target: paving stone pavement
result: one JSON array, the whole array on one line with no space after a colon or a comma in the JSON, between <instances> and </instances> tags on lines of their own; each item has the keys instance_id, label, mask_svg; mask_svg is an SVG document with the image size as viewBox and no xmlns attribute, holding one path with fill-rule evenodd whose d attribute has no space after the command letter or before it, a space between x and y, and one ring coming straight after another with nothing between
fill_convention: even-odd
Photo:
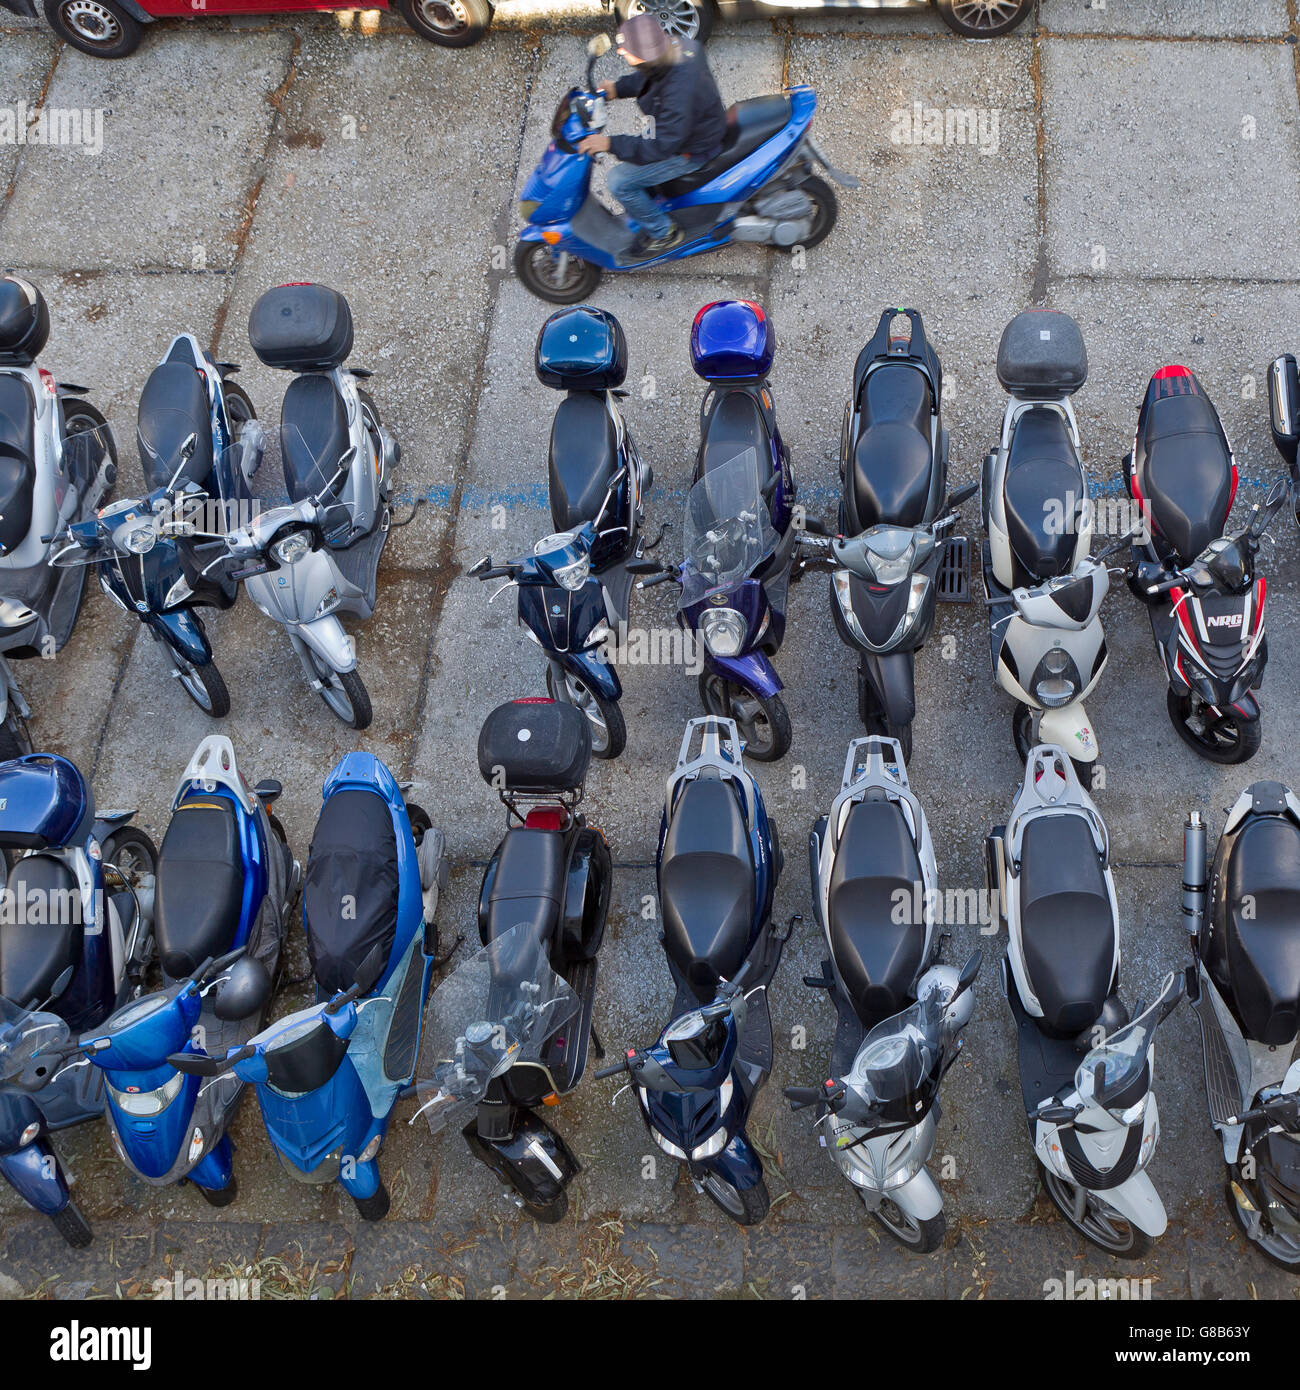
<instances>
[{"instance_id":1,"label":"paving stone pavement","mask_svg":"<svg viewBox=\"0 0 1300 1390\"><path fill-rule=\"evenodd\" d=\"M428 502L387 550L376 616L356 634L377 717L359 742L389 762L448 833L455 869L442 920L471 931L479 876L502 821L473 764L478 723L497 700L543 689L532 646L464 570L484 552L520 554L548 529L544 464L552 398L532 377L532 343L546 312L508 273L516 196L601 12L589 5L503 8L492 36L467 53L435 49L387 18L371 37L329 15L166 22L125 63L99 63L0 13L0 103L104 109L104 149L0 146L0 265L30 272L49 296L54 326L45 361L60 378L88 382L123 444L122 496L142 485L132 440L138 390L173 334L187 328L235 361L260 414L273 422L286 380L255 362L244 331L251 303L272 282L318 278L347 292L357 325L353 362L374 368L373 392L404 449L398 492ZM886 303L920 307L945 365L955 485L973 478L1004 406L992 369L1001 325L1027 303L1068 309L1084 328L1093 374L1076 403L1093 485L1113 492L1148 374L1168 360L1192 366L1219 407L1242 469L1239 515L1279 474L1262 393L1267 362L1300 342L1298 42L1296 0L1042 1L1038 22L990 44L956 41L931 14L829 15L721 26L709 50L728 101L805 80L819 91L816 134L829 157L864 180L807 264L743 245L637 277L608 278L594 298L623 319L631 350L629 422L657 477L648 511L674 549L701 393L685 345L695 309L722 294L762 299L780 339L772 385L805 497L830 512L842 409L855 355ZM1084 1251L1044 1204L1024 1136L1012 1034L994 967L1002 945L956 925L947 959L983 944L987 960L963 1057L946 1082L937 1158L945 1160L949 1244L930 1259L909 1259L883 1242L779 1090L819 1075L830 1040L829 1010L798 983L823 954L806 920L773 987L777 1064L750 1125L766 1152L775 1207L762 1228L738 1230L659 1162L626 1099L588 1080L555 1120L584 1163L567 1223L542 1229L518 1213L453 1135L434 1141L400 1109L382 1157L393 1214L367 1227L338 1190L290 1184L269 1151L251 1102L237 1118L239 1200L215 1214L190 1189L154 1191L126 1174L97 1124L58 1136L98 1239L88 1252L71 1252L6 1189L0 1192L0 1294L143 1296L174 1276L259 1279L264 1296L1045 1297L1070 1277L1115 1296L1295 1298L1297 1284L1246 1250L1224 1210L1193 1019L1185 1009L1163 1031L1157 1079L1163 1134L1152 1169L1172 1222L1150 1259L1131 1268ZM1089 707L1102 747L1130 999L1186 960L1177 914L1180 824L1194 805L1217 827L1248 774L1197 762L1172 734L1144 617L1121 587L1105 610L1112 664ZM210 723L181 701L136 625L94 593L65 652L19 669L38 744L78 760L102 804L138 805L141 825L160 840L176 778ZM596 1013L606 1043L646 1042L671 1001L653 926L644 922L662 788L696 692L679 671L627 671L628 754L592 771L586 802L614 845L618 868ZM1004 816L1019 778L1007 701L989 680L983 612L952 607L920 661L913 786L928 810L944 887L981 886L983 835ZM326 770L355 743L304 691L282 638L244 601L208 622L235 704L226 725L247 773L284 781L281 819L304 858ZM756 770L787 846L796 846L834 793L856 720L852 659L834 636L817 583L795 595L780 661L796 736L786 764ZM1248 776L1298 782L1300 635L1296 533L1281 527L1267 558L1271 600L1265 743ZM997 112L996 143L917 147L890 138L913 103ZM810 911L800 852L779 888L779 914ZM274 448L255 485L266 500L282 490ZM660 589L643 596L648 622L668 624L672 608ZM293 933L290 974L306 975L305 943ZM286 1012L306 998L300 983L276 1006Z\"/></svg>"}]
</instances>

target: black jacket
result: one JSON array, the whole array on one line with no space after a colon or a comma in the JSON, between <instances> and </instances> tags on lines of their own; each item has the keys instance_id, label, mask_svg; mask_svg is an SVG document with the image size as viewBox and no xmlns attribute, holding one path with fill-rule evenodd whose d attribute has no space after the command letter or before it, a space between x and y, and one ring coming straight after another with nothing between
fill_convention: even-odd
<instances>
[{"instance_id":1,"label":"black jacket","mask_svg":"<svg viewBox=\"0 0 1300 1390\"><path fill-rule=\"evenodd\" d=\"M649 65L618 78L615 86L619 98L635 97L642 112L654 121L652 137L618 135L611 138L611 152L620 160L636 164L650 164L682 153L704 162L721 151L726 126L725 112L715 81L702 51L678 41L672 59L661 64Z\"/></svg>"}]
</instances>

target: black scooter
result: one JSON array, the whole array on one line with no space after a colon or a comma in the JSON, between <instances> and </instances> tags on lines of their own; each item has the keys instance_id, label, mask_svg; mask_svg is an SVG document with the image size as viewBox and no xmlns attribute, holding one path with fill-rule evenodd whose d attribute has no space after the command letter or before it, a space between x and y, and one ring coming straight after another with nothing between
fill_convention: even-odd
<instances>
[{"instance_id":1,"label":"black scooter","mask_svg":"<svg viewBox=\"0 0 1300 1390\"><path fill-rule=\"evenodd\" d=\"M934 525L961 497L947 497L948 433L941 421L942 369L917 310L886 308L875 333L859 353L854 369L852 398L845 409L841 443L839 531L863 541L858 564L834 570L830 587L832 612L840 639L859 652L858 681L859 714L868 732L899 740L905 758L910 757L915 709L914 658L932 632L937 601L969 603L969 543L966 537L946 536ZM906 335L895 329L900 317L910 321Z\"/></svg>"},{"instance_id":2,"label":"black scooter","mask_svg":"<svg viewBox=\"0 0 1300 1390\"><path fill-rule=\"evenodd\" d=\"M477 914L484 950L456 970L434 992L429 1030L437 1063L431 1080L419 1083L420 1111L436 1134L466 1110L473 1112L462 1132L472 1152L514 1191L516 1202L540 1222L557 1223L568 1210L567 1186L582 1167L562 1137L540 1118L535 1109L573 1091L582 1079L591 1047L604 1056L591 1024L599 953L610 896L611 854L601 831L589 825L578 809L592 752L589 723L573 706L545 699L521 699L493 709L482 727L477 750L481 775L498 792L507 811L508 829L484 871Z\"/></svg>"},{"instance_id":3,"label":"black scooter","mask_svg":"<svg viewBox=\"0 0 1300 1390\"><path fill-rule=\"evenodd\" d=\"M1201 1027L1209 1117L1222 1142L1227 1172L1227 1205L1240 1230L1270 1261L1293 1272L1300 1270L1300 1060L1295 1057L1300 1027L1300 801L1288 787L1276 782L1258 782L1245 789L1229 813L1211 865L1207 870L1207 829L1198 812L1191 812L1184 830L1183 912L1195 963L1188 973L1188 993Z\"/></svg>"}]
</instances>

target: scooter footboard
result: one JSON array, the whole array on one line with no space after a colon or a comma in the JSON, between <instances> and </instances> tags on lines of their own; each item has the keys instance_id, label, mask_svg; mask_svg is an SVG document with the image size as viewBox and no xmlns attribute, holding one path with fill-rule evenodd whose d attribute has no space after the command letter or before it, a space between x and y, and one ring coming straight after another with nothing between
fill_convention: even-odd
<instances>
[{"instance_id":1,"label":"scooter footboard","mask_svg":"<svg viewBox=\"0 0 1300 1390\"><path fill-rule=\"evenodd\" d=\"M561 1196L574 1176L581 1171L581 1165L562 1137L530 1110L517 1109L514 1113L510 1133L504 1137L487 1139L479 1133L477 1118L471 1120L462 1131L471 1152L528 1202L541 1206L551 1205Z\"/></svg>"}]
</instances>

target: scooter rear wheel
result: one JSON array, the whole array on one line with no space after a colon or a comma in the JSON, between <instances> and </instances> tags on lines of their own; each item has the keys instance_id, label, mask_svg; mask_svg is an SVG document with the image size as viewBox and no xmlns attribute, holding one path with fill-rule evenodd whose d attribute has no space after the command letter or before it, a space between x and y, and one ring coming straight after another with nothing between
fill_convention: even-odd
<instances>
[{"instance_id":1,"label":"scooter rear wheel","mask_svg":"<svg viewBox=\"0 0 1300 1390\"><path fill-rule=\"evenodd\" d=\"M1171 723L1181 739L1199 755L1209 761L1224 765L1244 763L1256 754L1262 743L1261 719L1247 721L1226 717L1216 723L1214 729L1199 733L1187 723L1194 715L1190 696L1178 696L1172 688L1167 690L1167 710Z\"/></svg>"},{"instance_id":2,"label":"scooter rear wheel","mask_svg":"<svg viewBox=\"0 0 1300 1390\"><path fill-rule=\"evenodd\" d=\"M817 175L810 175L798 186L813 202L813 212L810 230L805 238L789 246L776 245L774 249L792 253L796 245L807 251L820 244L829 235L837 220L838 212L838 201L834 191L828 183Z\"/></svg>"},{"instance_id":3,"label":"scooter rear wheel","mask_svg":"<svg viewBox=\"0 0 1300 1390\"><path fill-rule=\"evenodd\" d=\"M58 1233L71 1248L81 1249L89 1247L93 1240L93 1234L89 1225L75 1204L70 1201L62 1210L53 1214L50 1219Z\"/></svg>"},{"instance_id":4,"label":"scooter rear wheel","mask_svg":"<svg viewBox=\"0 0 1300 1390\"><path fill-rule=\"evenodd\" d=\"M936 1217L916 1221L893 1202L886 1198L880 1209L870 1212L878 1225L898 1244L914 1253L928 1253L940 1248L946 1232L946 1221L942 1210Z\"/></svg>"},{"instance_id":5,"label":"scooter rear wheel","mask_svg":"<svg viewBox=\"0 0 1300 1390\"><path fill-rule=\"evenodd\" d=\"M513 258L513 267L517 277L531 293L544 300L558 304L576 303L586 299L592 294L602 278L602 267L569 254L562 261L545 243L520 241L516 246Z\"/></svg>"},{"instance_id":6,"label":"scooter rear wheel","mask_svg":"<svg viewBox=\"0 0 1300 1390\"><path fill-rule=\"evenodd\" d=\"M1144 1257L1151 1250L1152 1240L1148 1235L1109 1206L1096 1193L1086 1192L1081 1214L1076 1215L1075 1196L1081 1190L1042 1167L1044 1184L1050 1199L1072 1227L1091 1243L1116 1258L1137 1259Z\"/></svg>"}]
</instances>

